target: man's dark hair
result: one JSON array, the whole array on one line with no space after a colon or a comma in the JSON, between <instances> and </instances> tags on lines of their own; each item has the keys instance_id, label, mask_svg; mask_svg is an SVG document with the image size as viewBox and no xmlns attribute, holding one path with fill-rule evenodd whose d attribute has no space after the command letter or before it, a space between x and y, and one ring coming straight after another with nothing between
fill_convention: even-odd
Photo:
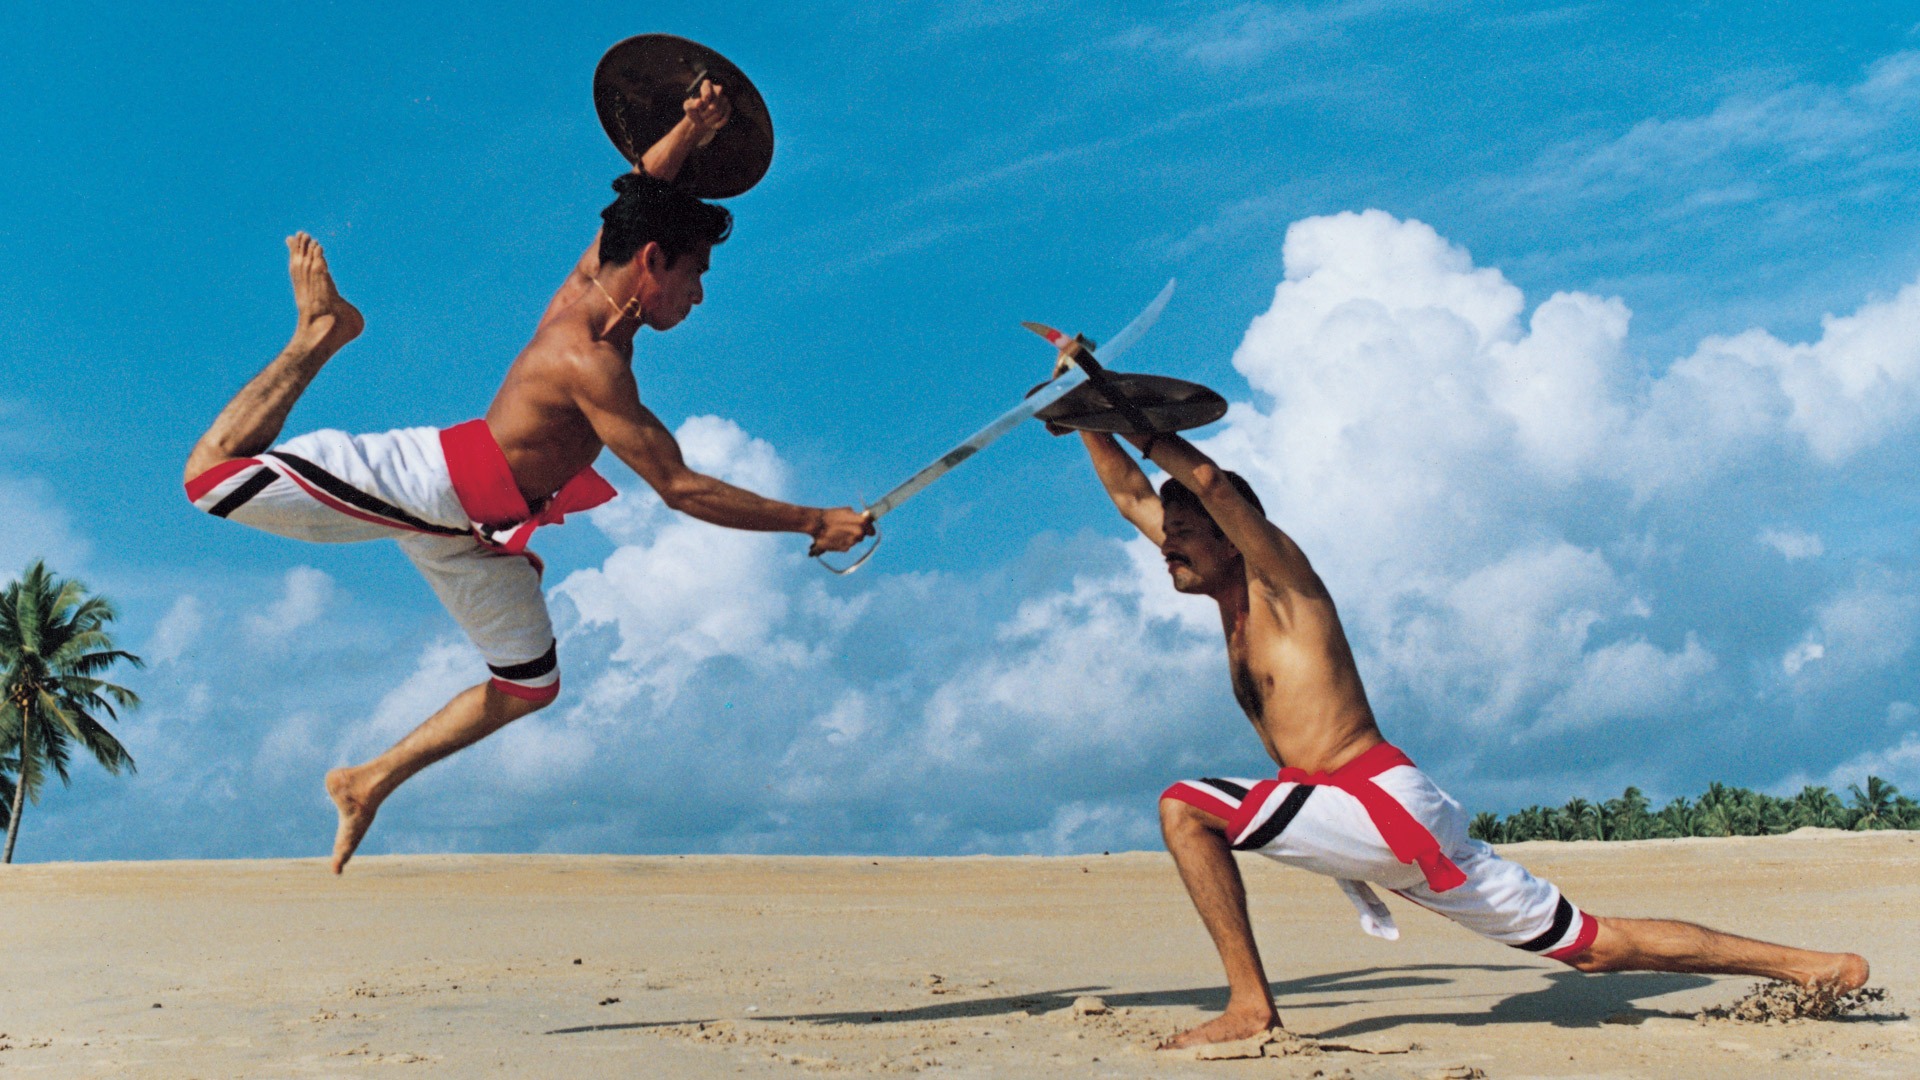
<instances>
[{"instance_id":1,"label":"man's dark hair","mask_svg":"<svg viewBox=\"0 0 1920 1080\"><path fill-rule=\"evenodd\" d=\"M670 184L642 172L627 172L612 183L618 197L602 211L603 227L599 249L599 261L606 266L626 265L649 241L658 243L667 256L669 266L697 244L720 244L730 235L733 217L726 208L701 201Z\"/></svg>"},{"instance_id":2,"label":"man's dark hair","mask_svg":"<svg viewBox=\"0 0 1920 1080\"><path fill-rule=\"evenodd\" d=\"M1224 533L1197 495L1176 479L1169 477L1162 485L1159 495L1163 508L1179 505L1191 508L1205 518L1216 536L1225 537ZM1264 509L1259 498L1248 481L1233 471L1221 469L1221 473L1233 488L1257 510L1264 514Z\"/></svg>"}]
</instances>

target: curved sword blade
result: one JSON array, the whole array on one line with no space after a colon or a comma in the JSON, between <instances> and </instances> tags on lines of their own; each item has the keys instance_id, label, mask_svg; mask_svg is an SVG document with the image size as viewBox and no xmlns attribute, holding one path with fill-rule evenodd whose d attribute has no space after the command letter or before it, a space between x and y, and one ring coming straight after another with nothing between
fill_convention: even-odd
<instances>
[{"instance_id":1,"label":"curved sword blade","mask_svg":"<svg viewBox=\"0 0 1920 1080\"><path fill-rule=\"evenodd\" d=\"M1022 401L869 506L866 511L873 520L877 520L915 495L934 481L1085 381L1087 377L1085 370L1076 367L1038 388ZM1174 291L1177 282L1170 280L1153 301L1095 354L1102 362L1118 355L1137 342L1155 323ZM1065 336L1039 324L1025 323L1024 325L1052 341L1049 332L1065 341Z\"/></svg>"},{"instance_id":2,"label":"curved sword blade","mask_svg":"<svg viewBox=\"0 0 1920 1080\"><path fill-rule=\"evenodd\" d=\"M1109 364L1128 349L1138 342L1155 323L1175 291L1177 279L1170 279L1153 301L1137 316L1102 346L1094 350L1095 356L1102 364Z\"/></svg>"},{"instance_id":3,"label":"curved sword blade","mask_svg":"<svg viewBox=\"0 0 1920 1080\"><path fill-rule=\"evenodd\" d=\"M926 466L866 509L870 517L876 520L904 502L949 471L1085 381L1086 373L1076 368L1046 386L1000 416L934 462Z\"/></svg>"}]
</instances>

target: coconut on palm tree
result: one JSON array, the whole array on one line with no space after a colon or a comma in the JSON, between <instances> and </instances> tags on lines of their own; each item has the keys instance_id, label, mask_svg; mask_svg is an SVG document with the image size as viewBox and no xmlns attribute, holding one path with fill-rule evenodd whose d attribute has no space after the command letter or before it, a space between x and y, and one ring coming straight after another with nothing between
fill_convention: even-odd
<instances>
[{"instance_id":1,"label":"coconut on palm tree","mask_svg":"<svg viewBox=\"0 0 1920 1080\"><path fill-rule=\"evenodd\" d=\"M68 765L77 744L112 775L135 766L125 747L102 725L101 718L116 719L115 705L130 709L140 703L134 692L101 678L119 661L141 667L140 657L116 648L107 628L117 614L105 597L90 595L82 582L57 577L39 560L0 593L0 753L11 759L12 779L5 845L0 863L11 863L26 800L37 801L49 772L70 784Z\"/></svg>"}]
</instances>

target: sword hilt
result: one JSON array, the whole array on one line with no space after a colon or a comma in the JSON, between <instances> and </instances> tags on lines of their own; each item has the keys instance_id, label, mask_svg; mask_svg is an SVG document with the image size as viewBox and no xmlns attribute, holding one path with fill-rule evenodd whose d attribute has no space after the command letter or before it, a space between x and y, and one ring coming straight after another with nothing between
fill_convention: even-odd
<instances>
[{"instance_id":1,"label":"sword hilt","mask_svg":"<svg viewBox=\"0 0 1920 1080\"><path fill-rule=\"evenodd\" d=\"M843 567L836 566L826 559L827 551L814 556L824 568L839 576L845 576L853 573L862 567L876 552L881 540L881 533L876 519L872 520L873 534L872 542L862 554L851 563Z\"/></svg>"},{"instance_id":2,"label":"sword hilt","mask_svg":"<svg viewBox=\"0 0 1920 1080\"><path fill-rule=\"evenodd\" d=\"M1158 425L1112 380L1089 348L1076 350L1071 359L1087 374L1087 382L1130 423L1142 430L1142 434L1151 436L1159 433Z\"/></svg>"}]
</instances>

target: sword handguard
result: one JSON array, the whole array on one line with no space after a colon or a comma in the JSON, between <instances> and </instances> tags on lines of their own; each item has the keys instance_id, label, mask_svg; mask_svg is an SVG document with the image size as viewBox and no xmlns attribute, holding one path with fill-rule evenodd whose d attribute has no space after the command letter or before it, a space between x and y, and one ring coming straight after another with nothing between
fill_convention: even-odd
<instances>
[{"instance_id":1,"label":"sword handguard","mask_svg":"<svg viewBox=\"0 0 1920 1080\"><path fill-rule=\"evenodd\" d=\"M873 540L864 553L850 564L843 567L836 566L827 560L825 552L814 556L824 568L837 575L842 576L850 575L862 567L876 552L881 540L881 533L876 519L873 523Z\"/></svg>"}]
</instances>

